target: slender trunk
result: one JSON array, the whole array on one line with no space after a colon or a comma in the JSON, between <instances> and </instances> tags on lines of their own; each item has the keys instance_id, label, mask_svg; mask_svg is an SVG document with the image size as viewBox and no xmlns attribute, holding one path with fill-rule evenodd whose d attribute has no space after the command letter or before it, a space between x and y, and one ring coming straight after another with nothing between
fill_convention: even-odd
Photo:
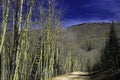
<instances>
[{"instance_id":1,"label":"slender trunk","mask_svg":"<svg viewBox=\"0 0 120 80\"><path fill-rule=\"evenodd\" d=\"M6 32L7 22L8 21L9 9L10 0L6 0L8 1L1 1L3 2L2 5L2 32L0 38L1 36L0 45L0 54L1 56L0 57L1 61L0 59L1 63L0 62L1 69L0 67L1 71L2 72L0 72L2 76L1 75L1 80L6 80L6 76L7 78L6 73L6 68L5 70L6 65L5 67L6 61L6 57L5 59L6 55L4 49L4 44ZM1 64L2 64L2 65L1 66Z\"/></svg>"},{"instance_id":2,"label":"slender trunk","mask_svg":"<svg viewBox=\"0 0 120 80\"><path fill-rule=\"evenodd\" d=\"M9 8L10 0L6 0L8 1L3 1L3 6L2 4L3 9L2 16L2 32L1 36L0 49L0 53L1 53L4 42L5 38L6 30L8 18L9 12ZM8 9L5 9L6 8Z\"/></svg>"},{"instance_id":3,"label":"slender trunk","mask_svg":"<svg viewBox=\"0 0 120 80\"><path fill-rule=\"evenodd\" d=\"M14 37L15 42L15 46L17 46L13 49L15 49L15 56L16 54L15 58L16 57L15 61L15 65L16 65L15 69L13 68L14 75L13 76L13 80L19 80L19 74L18 76L19 68L18 70L20 61L21 55L23 53L19 52L20 46L20 38L19 40L20 36L21 27L22 19L22 12L23 4L23 0L17 0L17 5L16 5L18 9L18 11L16 13L16 17L17 21L16 19L17 23L16 21L17 24L14 25L18 25L13 28L16 28L14 29L18 31L15 31L16 35ZM16 41L15 39L16 37L17 39ZM19 1L20 1L20 2L19 3Z\"/></svg>"}]
</instances>

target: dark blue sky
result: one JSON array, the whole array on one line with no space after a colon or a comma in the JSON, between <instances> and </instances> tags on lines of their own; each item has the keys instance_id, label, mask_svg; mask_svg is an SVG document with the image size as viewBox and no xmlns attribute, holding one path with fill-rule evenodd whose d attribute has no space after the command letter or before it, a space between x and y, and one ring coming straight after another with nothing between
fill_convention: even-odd
<instances>
[{"instance_id":1,"label":"dark blue sky","mask_svg":"<svg viewBox=\"0 0 120 80\"><path fill-rule=\"evenodd\" d=\"M120 0L58 0L59 7L60 6L64 7L63 8L63 12L64 10L62 17L63 15L62 22L64 26L69 26L83 23L92 22L109 22L113 20L120 21ZM1 9L1 5L0 8L0 14L1 16L1 11L2 13ZM35 13L38 11L34 11ZM1 21L1 17L0 17L0 21ZM35 2L40 1L38 0Z\"/></svg>"},{"instance_id":2,"label":"dark blue sky","mask_svg":"<svg viewBox=\"0 0 120 80\"><path fill-rule=\"evenodd\" d=\"M88 22L108 22L112 20L116 20L119 21L120 17L120 0L64 0L63 3L64 1L64 5L65 9L64 7L65 14L62 16L64 16L63 20L63 24L66 26L69 26L81 23Z\"/></svg>"}]
</instances>

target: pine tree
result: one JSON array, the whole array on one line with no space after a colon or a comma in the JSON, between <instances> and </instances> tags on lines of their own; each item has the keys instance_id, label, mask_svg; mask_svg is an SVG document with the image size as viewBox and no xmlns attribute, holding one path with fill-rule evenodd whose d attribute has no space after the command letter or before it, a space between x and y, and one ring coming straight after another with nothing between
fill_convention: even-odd
<instances>
[{"instance_id":1,"label":"pine tree","mask_svg":"<svg viewBox=\"0 0 120 80\"><path fill-rule=\"evenodd\" d=\"M116 68L118 66L117 63L118 65L117 58L119 54L119 40L117 36L117 34L115 30L115 24L113 21L110 28L109 37L106 41L106 45L102 56L104 63L103 61L103 65L106 64L104 65Z\"/></svg>"}]
</instances>

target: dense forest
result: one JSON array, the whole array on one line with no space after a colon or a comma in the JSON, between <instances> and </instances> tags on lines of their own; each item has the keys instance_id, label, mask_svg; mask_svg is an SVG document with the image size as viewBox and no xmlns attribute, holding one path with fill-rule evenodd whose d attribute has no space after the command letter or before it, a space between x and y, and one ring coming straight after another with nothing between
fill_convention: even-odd
<instances>
[{"instance_id":1,"label":"dense forest","mask_svg":"<svg viewBox=\"0 0 120 80\"><path fill-rule=\"evenodd\" d=\"M106 67L112 67L113 70L116 70L120 68L120 54L119 37L117 37L115 26L115 22L111 23L111 25L108 38L106 40L106 44L101 52L102 56L96 56L96 58L92 60L87 60L86 62L80 60L87 58L86 56L90 54L83 54L80 56L85 55L83 58L79 56L78 56L74 53L78 53L79 52L75 49L79 50L78 43L75 39L75 34L74 34L70 31L62 27L60 20L62 15L62 10L57 8L57 4L55 0L44 0L39 1L35 0L0 0L0 12L2 12L0 17L0 22L1 20L0 27L0 75L1 79L0 80L50 80L51 78L52 77L60 75L69 73L73 71L92 71L100 69ZM94 48L92 45L92 43L88 41L86 45L81 48L86 50L85 51L89 52L93 50ZM92 55L94 58L94 54L91 53L91 57ZM99 60L94 61L94 60L99 58Z\"/></svg>"}]
</instances>

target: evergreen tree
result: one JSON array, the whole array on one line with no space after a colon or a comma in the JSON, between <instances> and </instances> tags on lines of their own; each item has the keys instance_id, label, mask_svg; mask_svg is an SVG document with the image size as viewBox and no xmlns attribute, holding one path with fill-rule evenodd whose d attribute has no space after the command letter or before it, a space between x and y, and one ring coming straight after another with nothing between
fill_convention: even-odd
<instances>
[{"instance_id":1,"label":"evergreen tree","mask_svg":"<svg viewBox=\"0 0 120 80\"><path fill-rule=\"evenodd\" d=\"M112 67L116 68L118 66L118 62L119 48L119 40L116 33L115 28L115 24L113 21L110 28L109 37L106 41L106 45L102 56L103 61L103 65Z\"/></svg>"}]
</instances>

